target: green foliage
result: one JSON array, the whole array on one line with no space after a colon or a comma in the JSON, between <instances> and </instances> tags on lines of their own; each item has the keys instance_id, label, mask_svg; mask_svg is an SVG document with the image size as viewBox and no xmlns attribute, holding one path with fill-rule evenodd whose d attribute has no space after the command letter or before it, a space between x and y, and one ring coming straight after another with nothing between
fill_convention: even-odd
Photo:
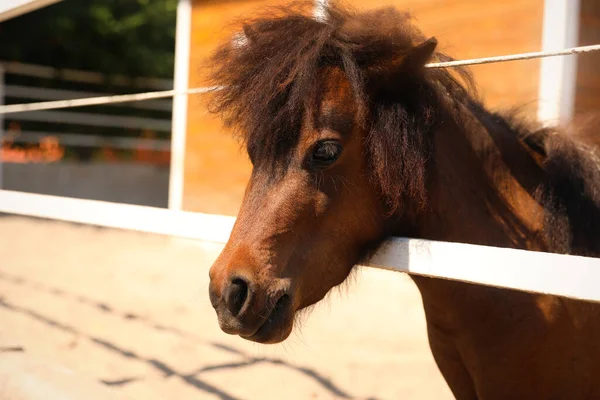
<instances>
[{"instance_id":1,"label":"green foliage","mask_svg":"<svg viewBox=\"0 0 600 400\"><path fill-rule=\"evenodd\" d=\"M112 74L124 74L132 76L148 76L172 78L173 74L177 0L64 0L59 3L10 20L0 24L0 60L9 60L67 68L85 69Z\"/></svg>"}]
</instances>

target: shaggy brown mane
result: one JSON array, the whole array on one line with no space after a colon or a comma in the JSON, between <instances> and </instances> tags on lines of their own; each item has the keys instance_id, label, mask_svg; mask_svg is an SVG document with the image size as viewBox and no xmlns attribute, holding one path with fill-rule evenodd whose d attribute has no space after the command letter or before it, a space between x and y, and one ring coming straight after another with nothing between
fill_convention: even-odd
<instances>
[{"instance_id":1,"label":"shaggy brown mane","mask_svg":"<svg viewBox=\"0 0 600 400\"><path fill-rule=\"evenodd\" d=\"M373 174L393 212L404 198L410 198L412 204L425 204L425 165L428 154L428 134L438 121L436 111L440 109L438 95L440 88L456 102L472 101L468 91L475 92L468 70L456 69L469 91L446 69L427 70L425 79L408 80L406 76L397 81L397 63L415 46L427 39L411 22L410 16L392 8L360 13L337 3L330 6L326 22L319 22L311 15L313 3L296 3L291 6L268 8L263 16L243 21L246 42L243 46L233 42L223 43L212 59L211 84L227 86L214 94L211 104L211 110L222 115L245 144L252 162L285 162L287 153L297 144L304 116L317 112L322 88L321 74L329 67L343 70L353 92L359 110L356 123L369 124L368 150ZM409 94L402 107L398 106L397 96L403 92ZM394 92L385 92L390 80L394 80ZM436 52L437 60L450 60L447 56Z\"/></svg>"}]
</instances>

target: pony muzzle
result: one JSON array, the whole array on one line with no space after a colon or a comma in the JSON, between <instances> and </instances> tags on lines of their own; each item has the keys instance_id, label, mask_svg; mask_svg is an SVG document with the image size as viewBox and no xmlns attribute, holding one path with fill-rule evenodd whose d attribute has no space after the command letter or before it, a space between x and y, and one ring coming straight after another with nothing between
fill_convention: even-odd
<instances>
[{"instance_id":1,"label":"pony muzzle","mask_svg":"<svg viewBox=\"0 0 600 400\"><path fill-rule=\"evenodd\" d=\"M223 283L220 289L215 281L211 281L209 292L211 303L216 312L221 330L227 334L238 335L248 340L264 343L277 343L288 337L293 324L293 302L289 291L281 287L286 285L269 285L269 289L263 288L249 279L239 276L233 276ZM274 290L273 286L279 286Z\"/></svg>"}]
</instances>

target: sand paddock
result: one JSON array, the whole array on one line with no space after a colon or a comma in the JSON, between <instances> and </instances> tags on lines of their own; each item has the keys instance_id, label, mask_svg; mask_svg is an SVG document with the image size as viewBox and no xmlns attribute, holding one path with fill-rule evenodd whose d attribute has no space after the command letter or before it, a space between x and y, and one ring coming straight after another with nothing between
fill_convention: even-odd
<instances>
[{"instance_id":1,"label":"sand paddock","mask_svg":"<svg viewBox=\"0 0 600 400\"><path fill-rule=\"evenodd\" d=\"M151 400L160 399L448 399L452 397L433 360L428 347L421 301L415 286L406 275L370 269L362 269L344 289L336 291L304 317L300 328L282 345L264 346L221 333L207 295L208 269L220 250L219 245L134 232L9 216L0 216L0 399L31 399L16 392L24 380L34 386L46 377L50 383L60 378L60 385L88 381L123 398ZM32 357L43 372L34 375L23 361ZM43 368L69 371L57 379ZM53 394L48 400L79 398ZM46 382L38 385L51 394Z\"/></svg>"}]
</instances>

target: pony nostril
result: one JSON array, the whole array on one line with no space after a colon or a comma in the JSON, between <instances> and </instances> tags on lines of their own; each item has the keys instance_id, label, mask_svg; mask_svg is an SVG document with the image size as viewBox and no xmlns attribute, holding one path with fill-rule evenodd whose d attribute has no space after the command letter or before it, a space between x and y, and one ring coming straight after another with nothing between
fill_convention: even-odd
<instances>
[{"instance_id":1,"label":"pony nostril","mask_svg":"<svg viewBox=\"0 0 600 400\"><path fill-rule=\"evenodd\" d=\"M227 307L233 316L237 316L243 307L248 297L248 285L244 279L236 278L232 280L227 292L226 301Z\"/></svg>"}]
</instances>

